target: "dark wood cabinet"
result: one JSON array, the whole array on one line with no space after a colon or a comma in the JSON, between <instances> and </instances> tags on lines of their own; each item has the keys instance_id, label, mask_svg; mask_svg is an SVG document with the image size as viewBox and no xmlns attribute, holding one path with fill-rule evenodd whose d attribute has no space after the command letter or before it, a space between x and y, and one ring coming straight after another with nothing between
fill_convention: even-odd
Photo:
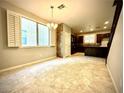
<instances>
[{"instance_id":1,"label":"dark wood cabinet","mask_svg":"<svg viewBox=\"0 0 124 93\"><path fill-rule=\"evenodd\" d=\"M83 52L84 51L83 48L83 36L78 36L78 37L75 35L71 35L71 54L73 54L77 52Z\"/></svg>"},{"instance_id":2,"label":"dark wood cabinet","mask_svg":"<svg viewBox=\"0 0 124 93\"><path fill-rule=\"evenodd\" d=\"M77 39L77 52L84 52L83 45L83 36L79 36Z\"/></svg>"},{"instance_id":3,"label":"dark wood cabinet","mask_svg":"<svg viewBox=\"0 0 124 93\"><path fill-rule=\"evenodd\" d=\"M109 38L110 37L110 33L105 33L107 34L97 34L97 43L101 43L101 41L105 38Z\"/></svg>"},{"instance_id":4,"label":"dark wood cabinet","mask_svg":"<svg viewBox=\"0 0 124 93\"><path fill-rule=\"evenodd\" d=\"M76 39L78 39L77 42L83 44L83 36L80 36Z\"/></svg>"},{"instance_id":5,"label":"dark wood cabinet","mask_svg":"<svg viewBox=\"0 0 124 93\"><path fill-rule=\"evenodd\" d=\"M84 47L84 50L85 56L90 56L99 57L106 58L107 54L107 47Z\"/></svg>"},{"instance_id":6,"label":"dark wood cabinet","mask_svg":"<svg viewBox=\"0 0 124 93\"><path fill-rule=\"evenodd\" d=\"M77 37L75 35L71 35L71 54L73 54L77 52Z\"/></svg>"}]
</instances>

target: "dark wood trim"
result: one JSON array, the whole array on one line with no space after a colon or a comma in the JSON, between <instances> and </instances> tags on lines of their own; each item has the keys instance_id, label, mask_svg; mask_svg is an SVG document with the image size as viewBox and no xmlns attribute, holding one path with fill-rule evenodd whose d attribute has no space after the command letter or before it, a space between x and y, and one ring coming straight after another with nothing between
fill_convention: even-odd
<instances>
[{"instance_id":1,"label":"dark wood trim","mask_svg":"<svg viewBox=\"0 0 124 93\"><path fill-rule=\"evenodd\" d=\"M123 2L122 0L115 0L113 4L113 6L116 6L116 8L113 21L112 25L111 32L108 44L108 51L107 56L108 57L109 52L112 42L115 32L116 27L118 22L121 11L122 10ZM106 65L107 63L107 58L106 59Z\"/></svg>"},{"instance_id":2,"label":"dark wood trim","mask_svg":"<svg viewBox=\"0 0 124 93\"><path fill-rule=\"evenodd\" d=\"M115 6L116 5L118 0L114 0L113 6Z\"/></svg>"}]
</instances>

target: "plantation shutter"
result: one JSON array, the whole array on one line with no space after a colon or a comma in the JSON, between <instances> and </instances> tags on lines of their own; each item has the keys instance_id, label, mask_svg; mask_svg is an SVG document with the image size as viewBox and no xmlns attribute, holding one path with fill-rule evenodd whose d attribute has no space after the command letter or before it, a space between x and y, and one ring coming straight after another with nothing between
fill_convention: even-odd
<instances>
[{"instance_id":1,"label":"plantation shutter","mask_svg":"<svg viewBox=\"0 0 124 93\"><path fill-rule=\"evenodd\" d=\"M8 47L19 47L20 45L20 18L19 14L16 13L12 11L8 10L7 11L7 27L8 41Z\"/></svg>"}]
</instances>

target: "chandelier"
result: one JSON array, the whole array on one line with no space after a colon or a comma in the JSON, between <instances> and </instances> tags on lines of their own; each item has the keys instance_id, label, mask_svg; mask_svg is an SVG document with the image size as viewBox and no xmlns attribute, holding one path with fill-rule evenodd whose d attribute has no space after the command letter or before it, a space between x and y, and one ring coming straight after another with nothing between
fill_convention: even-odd
<instances>
[{"instance_id":1,"label":"chandelier","mask_svg":"<svg viewBox=\"0 0 124 93\"><path fill-rule=\"evenodd\" d=\"M46 25L50 28L48 29L55 30L58 26L58 24L54 23L53 19L54 17L53 12L54 6L49 7L51 8L51 10L52 14L51 12L52 22L51 22Z\"/></svg>"}]
</instances>

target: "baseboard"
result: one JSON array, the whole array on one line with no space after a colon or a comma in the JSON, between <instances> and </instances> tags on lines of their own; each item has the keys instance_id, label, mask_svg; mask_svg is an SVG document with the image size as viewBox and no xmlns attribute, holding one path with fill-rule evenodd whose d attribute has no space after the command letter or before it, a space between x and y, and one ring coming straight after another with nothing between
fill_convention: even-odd
<instances>
[{"instance_id":1,"label":"baseboard","mask_svg":"<svg viewBox=\"0 0 124 93\"><path fill-rule=\"evenodd\" d=\"M47 58L35 61L28 63L15 66L3 69L0 70L0 73L7 71L12 70L26 66L27 66L39 63L41 62L50 60L56 58L56 56L52 56L52 57Z\"/></svg>"},{"instance_id":2,"label":"baseboard","mask_svg":"<svg viewBox=\"0 0 124 93\"><path fill-rule=\"evenodd\" d=\"M119 93L119 91L115 82L111 72L108 66L109 65L106 65L109 73L110 77L111 78L115 88L116 92L117 93Z\"/></svg>"}]
</instances>

